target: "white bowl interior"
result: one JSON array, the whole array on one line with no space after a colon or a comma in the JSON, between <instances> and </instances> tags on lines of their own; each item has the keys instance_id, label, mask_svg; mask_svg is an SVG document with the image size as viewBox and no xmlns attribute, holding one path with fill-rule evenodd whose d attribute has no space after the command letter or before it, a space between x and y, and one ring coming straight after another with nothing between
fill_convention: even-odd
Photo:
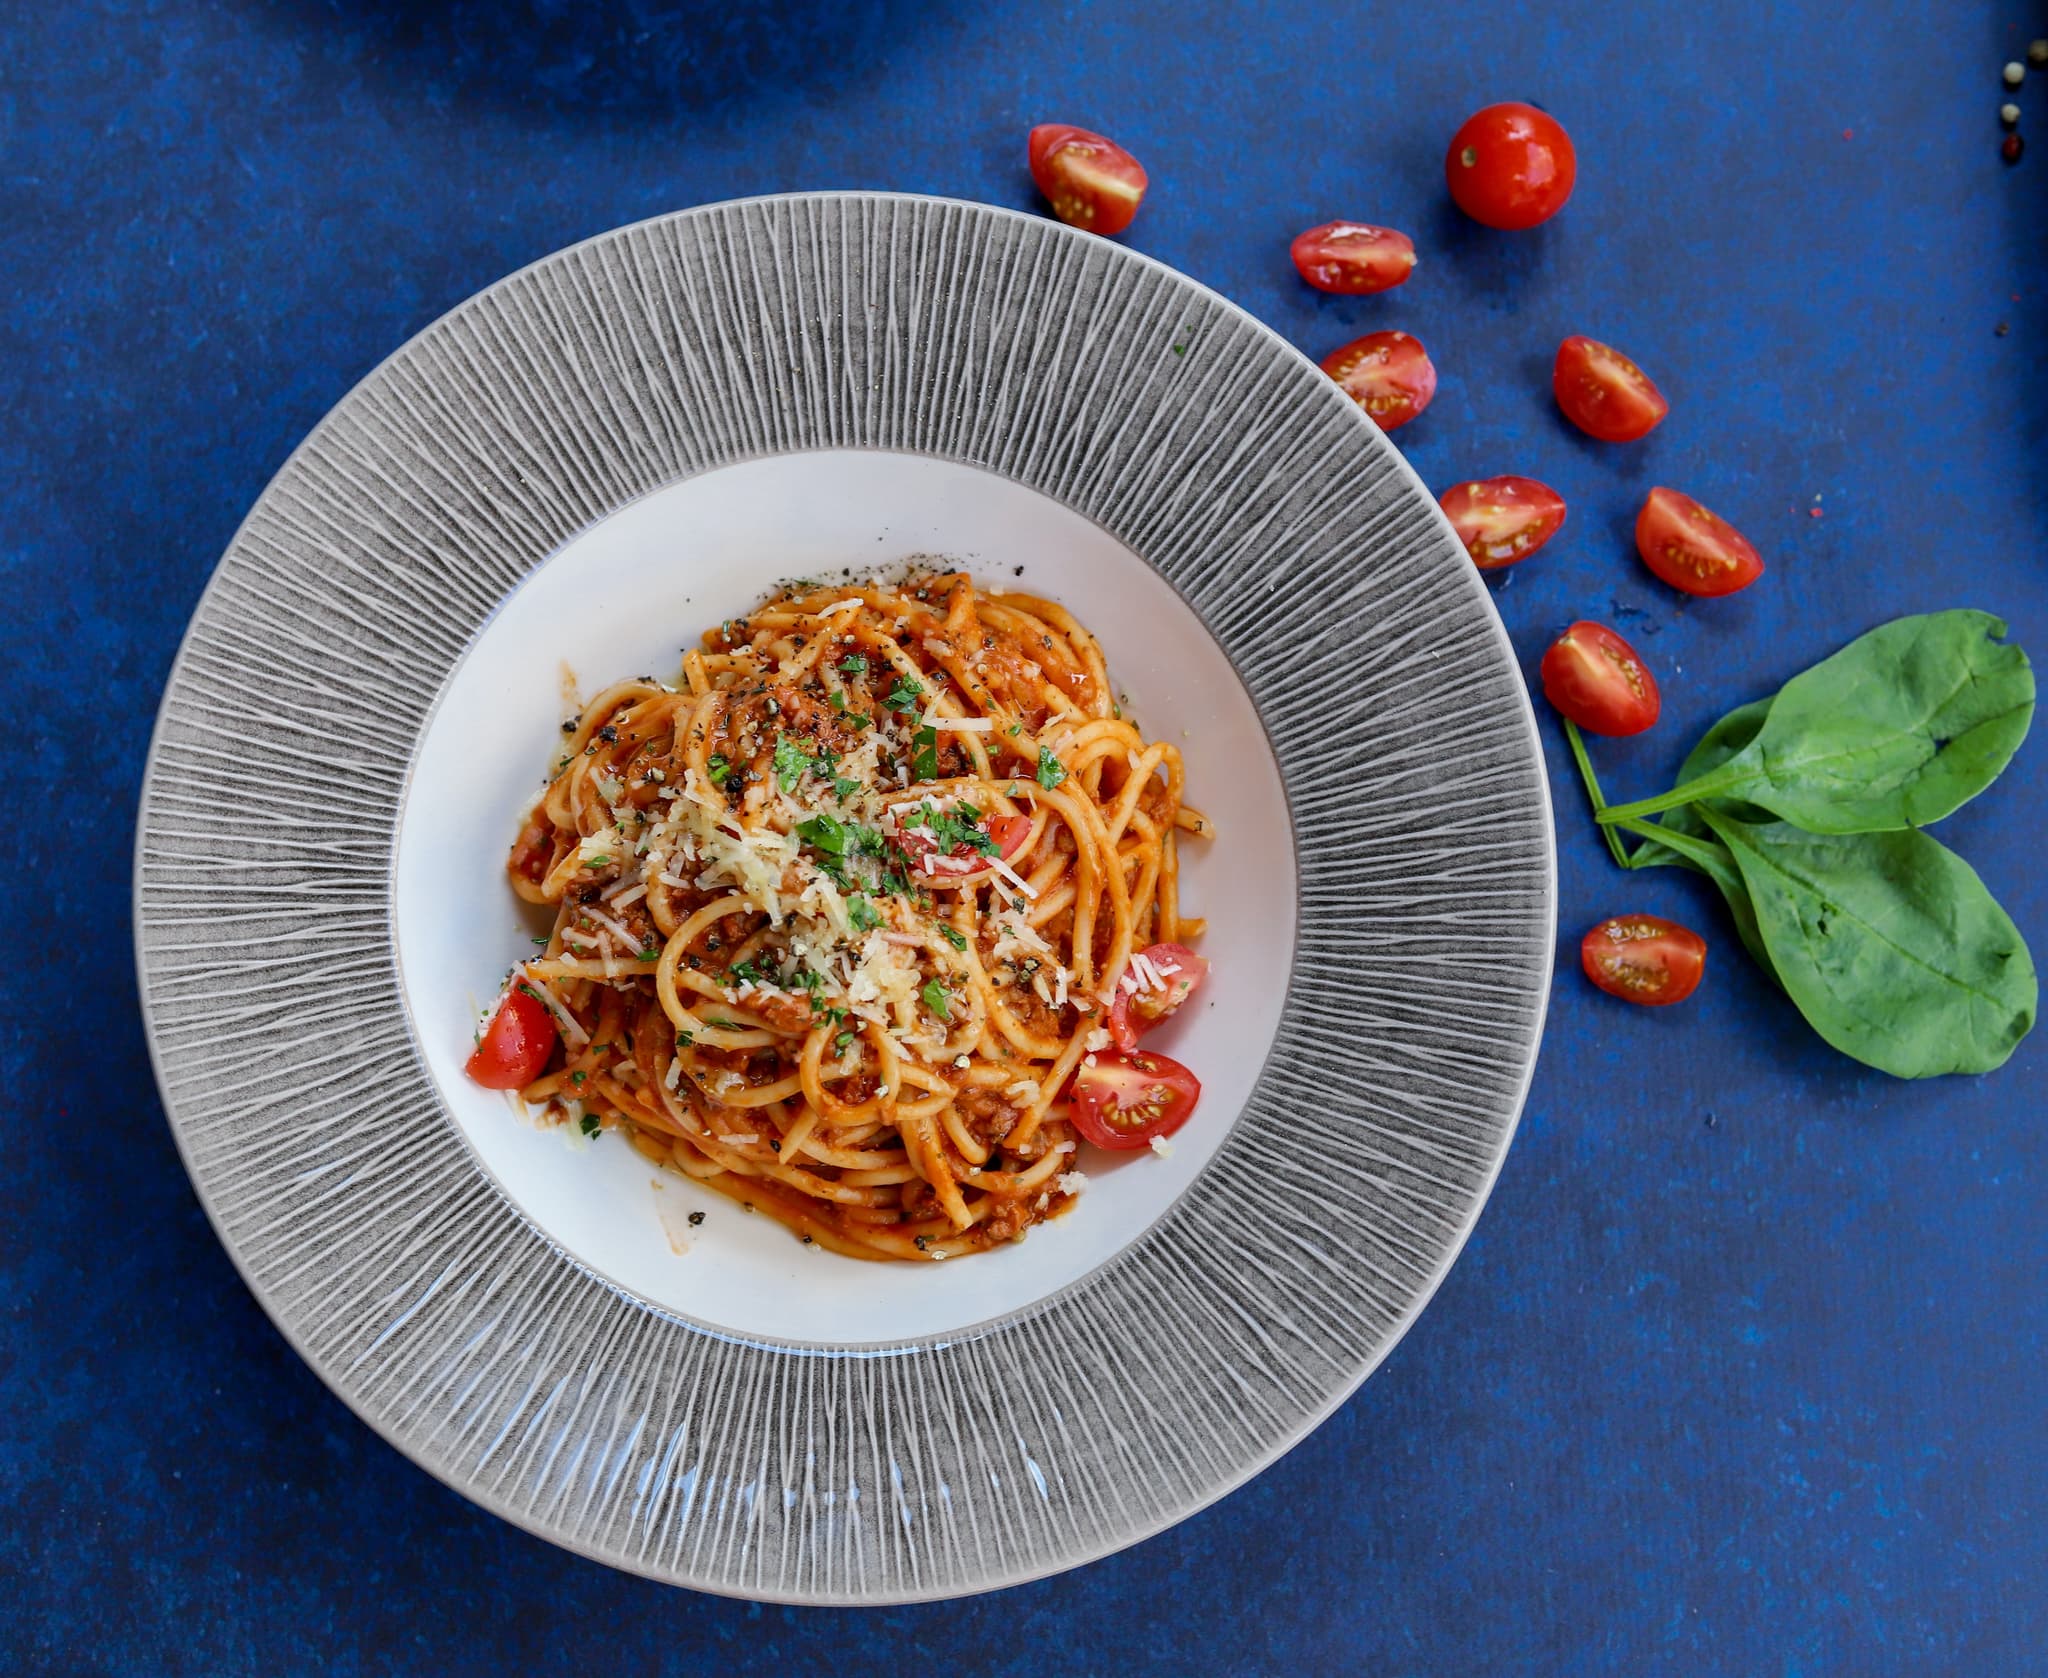
<instances>
[{"instance_id":1,"label":"white bowl interior","mask_svg":"<svg viewBox=\"0 0 2048 1678\"><path fill-rule=\"evenodd\" d=\"M1286 797L1261 721L1227 658L1182 599L1129 549L1065 506L991 473L923 456L844 450L779 455L711 471L647 495L579 535L537 569L487 623L450 678L425 729L403 800L395 863L395 921L402 989L422 1053L453 1120L508 1197L559 1246L590 1269L655 1306L742 1339L873 1347L952 1333L1039 1302L1102 1265L1164 1214L1216 1150L1250 1095L1280 1021L1295 940L1297 883ZM915 555L946 556L987 586L1025 589L1060 600L1100 637L1131 712L1149 734L1175 737L1188 762L1188 798L1217 821L1216 839L1183 844L1183 905L1210 921L1200 948L1213 970L1197 1000L1147 1042L1191 1066L1205 1087L1200 1108L1165 1157L1084 1149L1079 1166L1090 1181L1076 1208L1013 1245L944 1265L874 1265L802 1245L779 1224L649 1163L615 1134L587 1142L569 1130L521 1124L501 1097L471 1085L462 1072L477 1011L543 925L507 888L502 866L520 816L540 786L578 699L627 674L674 677L684 649L788 576L885 567Z\"/></svg>"}]
</instances>

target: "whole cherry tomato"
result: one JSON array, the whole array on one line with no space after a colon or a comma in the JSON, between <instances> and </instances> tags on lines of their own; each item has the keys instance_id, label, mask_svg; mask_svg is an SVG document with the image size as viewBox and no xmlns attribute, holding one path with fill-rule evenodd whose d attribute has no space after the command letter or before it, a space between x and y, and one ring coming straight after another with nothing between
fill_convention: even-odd
<instances>
[{"instance_id":1,"label":"whole cherry tomato","mask_svg":"<svg viewBox=\"0 0 2048 1678\"><path fill-rule=\"evenodd\" d=\"M1652 381L1633 361L1610 346L1583 336L1571 336L1562 341L1554 365L1553 386L1557 403L1572 422L1595 439L1612 442L1635 441L1646 435L1667 415L1670 405Z\"/></svg>"},{"instance_id":2,"label":"whole cherry tomato","mask_svg":"<svg viewBox=\"0 0 2048 1678\"><path fill-rule=\"evenodd\" d=\"M1350 342L1326 358L1320 365L1383 431L1391 432L1418 416L1428 406L1435 393L1438 376L1420 341L1402 331L1376 331Z\"/></svg>"},{"instance_id":3,"label":"whole cherry tomato","mask_svg":"<svg viewBox=\"0 0 2048 1678\"><path fill-rule=\"evenodd\" d=\"M1664 582L1694 596L1715 597L1737 592L1755 582L1765 568L1756 548L1729 524L1693 498L1668 488L1655 486L1649 492L1638 515L1635 531L1638 552L1647 566Z\"/></svg>"},{"instance_id":4,"label":"whole cherry tomato","mask_svg":"<svg viewBox=\"0 0 2048 1678\"><path fill-rule=\"evenodd\" d=\"M1707 947L1704 940L1684 926L1649 914L1612 917L1586 933L1581 946L1582 968L1594 984L1611 996L1640 1005L1663 1006L1679 1002L1693 994L1703 976Z\"/></svg>"},{"instance_id":5,"label":"whole cherry tomato","mask_svg":"<svg viewBox=\"0 0 2048 1678\"><path fill-rule=\"evenodd\" d=\"M1149 183L1145 170L1129 152L1101 135L1067 124L1040 124L1029 131L1028 158L1031 176L1060 219L1080 229L1107 235L1119 234L1131 224Z\"/></svg>"},{"instance_id":6,"label":"whole cherry tomato","mask_svg":"<svg viewBox=\"0 0 2048 1678\"><path fill-rule=\"evenodd\" d=\"M1566 504L1556 491L1536 480L1515 475L1457 484L1440 496L1440 503L1476 565L1482 569L1506 568L1538 551L1561 527L1566 517Z\"/></svg>"},{"instance_id":7,"label":"whole cherry tomato","mask_svg":"<svg viewBox=\"0 0 2048 1678\"><path fill-rule=\"evenodd\" d=\"M1291 242L1291 257L1302 278L1316 288L1331 293L1357 295L1376 293L1404 284L1417 264L1412 240L1397 231L1363 223L1336 221L1304 231Z\"/></svg>"},{"instance_id":8,"label":"whole cherry tomato","mask_svg":"<svg viewBox=\"0 0 2048 1678\"><path fill-rule=\"evenodd\" d=\"M1554 707L1584 730L1602 735L1623 736L1640 733L1656 723L1662 702L1654 679L1635 649L1609 628L1586 620L1572 624L1545 653L1539 670L1545 695Z\"/></svg>"},{"instance_id":9,"label":"whole cherry tomato","mask_svg":"<svg viewBox=\"0 0 2048 1678\"><path fill-rule=\"evenodd\" d=\"M1446 176L1452 198L1465 213L1488 227L1505 230L1525 229L1546 221L1562 209L1572 193L1576 172L1575 148L1563 127L1553 117L1531 105L1509 102L1488 106L1468 118L1453 137L1446 158Z\"/></svg>"}]
</instances>

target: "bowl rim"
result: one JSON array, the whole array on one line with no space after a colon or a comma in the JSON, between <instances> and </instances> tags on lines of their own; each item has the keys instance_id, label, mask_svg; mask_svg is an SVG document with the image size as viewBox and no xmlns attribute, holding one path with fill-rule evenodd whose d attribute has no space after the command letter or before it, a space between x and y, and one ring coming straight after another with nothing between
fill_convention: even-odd
<instances>
[{"instance_id":1,"label":"bowl rim","mask_svg":"<svg viewBox=\"0 0 2048 1678\"><path fill-rule=\"evenodd\" d=\"M145 945L147 818L166 749L172 697L188 674L201 622L225 588L226 560L241 547L273 493L338 425L340 415L454 317L507 293L541 271L636 232L752 208L851 201L957 209L1029 228L1057 240L1098 244L1198 295L1307 368L1316 364L1248 309L1155 256L1013 207L942 195L865 188L756 194L692 205L604 228L533 259L456 302L402 340L347 387L276 467L236 525L195 602L166 675L139 786L130 891L131 935L145 1039L160 1102L190 1185L236 1272L272 1325L327 1389L380 1438L452 1491L538 1538L602 1564L665 1584L741 1600L801 1606L883 1606L955 1599L1030 1583L1118 1553L1169 1529L1238 1490L1306 1439L1378 1370L1434 1298L1488 1206L1523 1116L1539 1058L1555 969L1558 875L1554 813L1541 737L1525 681L1518 686L1517 721L1535 770L1531 777L1539 811L1541 938L1527 1046L1498 1141L1442 1253L1375 1347L1279 1437L1200 1490L1200 1494L1119 1530L1113 1542L1025 1566L987 1568L973 1581L834 1596L796 1588L751 1588L707 1578L682 1579L643 1557L617 1553L566 1528L551 1528L494 1488L462 1477L410 1443L353 1395L287 1316L269 1286L259 1281L234 1238L174 1108ZM1397 476L1453 541L1456 535L1427 485L1399 449L1332 383L1326 399L1381 442ZM1478 602L1499 657L1518 673L1521 666L1498 610L1477 571L1466 570L1462 584ZM387 909L380 949L391 962L398 960L387 885ZM691 1333L716 1334L691 1320L666 1317ZM860 1358L874 1353L855 1350L824 1355ZM772 1345L771 1350L804 1356L799 1349ZM1056 1294L1026 1311L1041 1310L1062 1295ZM663 1314L630 1293L634 1305Z\"/></svg>"}]
</instances>

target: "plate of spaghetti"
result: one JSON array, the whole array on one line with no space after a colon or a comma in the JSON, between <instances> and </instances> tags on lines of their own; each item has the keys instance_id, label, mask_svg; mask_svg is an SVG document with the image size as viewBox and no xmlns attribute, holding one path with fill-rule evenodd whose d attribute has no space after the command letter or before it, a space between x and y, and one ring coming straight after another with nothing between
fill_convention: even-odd
<instances>
[{"instance_id":1,"label":"plate of spaghetti","mask_svg":"<svg viewBox=\"0 0 2048 1678\"><path fill-rule=\"evenodd\" d=\"M507 866L511 888L555 917L539 956L520 963L480 1030L465 1072L592 1136L622 1124L637 1150L846 1257L934 1263L1013 1241L1075 1201L1077 1140L1118 1151L1163 1142L1193 1116L1200 1084L1184 1065L1137 1043L1196 991L1208 964L1183 942L1204 929L1178 912L1178 840L1208 825L1185 799L1182 753L1121 715L1098 641L1058 604L980 588L965 574L915 573L895 585L791 586L717 626L684 658L676 684L627 679L582 706L545 793L524 821Z\"/></svg>"},{"instance_id":2,"label":"plate of spaghetti","mask_svg":"<svg viewBox=\"0 0 2048 1678\"><path fill-rule=\"evenodd\" d=\"M1453 1261L1501 1164L1533 1065L1553 942L1549 811L1525 688L1488 599L1435 505L1391 447L1314 367L1221 298L1104 240L987 207L877 194L819 194L707 207L602 236L499 283L427 330L352 391L278 473L222 560L172 675L151 757L137 859L137 962L167 1113L200 1196L258 1299L343 1400L401 1449L482 1505L576 1551L677 1584L772 1600L870 1603L962 1594L1072 1566L1156 1531L1237 1485L1312 1428L1382 1359Z\"/></svg>"}]
</instances>

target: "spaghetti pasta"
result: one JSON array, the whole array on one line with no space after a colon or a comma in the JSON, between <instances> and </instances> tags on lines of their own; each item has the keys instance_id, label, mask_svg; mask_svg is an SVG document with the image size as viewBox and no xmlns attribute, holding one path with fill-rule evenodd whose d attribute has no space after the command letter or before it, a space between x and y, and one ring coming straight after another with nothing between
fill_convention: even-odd
<instances>
[{"instance_id":1,"label":"spaghetti pasta","mask_svg":"<svg viewBox=\"0 0 2048 1678\"><path fill-rule=\"evenodd\" d=\"M514 842L507 872L520 897L555 911L544 951L519 966L477 1055L484 1057L515 998L531 1013L524 1054L490 1062L527 1102L588 1130L623 1127L640 1153L783 1223L805 1240L859 1259L944 1260L1013 1240L1074 1202L1080 1134L1128 1147L1183 1123L1200 1087L1177 1063L1133 1051L1135 1034L1182 1001L1205 966L1185 948L1203 929L1180 910L1179 842L1210 827L1185 801L1182 754L1124 717L1095 637L1051 600L979 589L965 573L922 573L837 587L795 583L702 637L673 685L642 677L609 686L572 723L553 776Z\"/></svg>"}]
</instances>

